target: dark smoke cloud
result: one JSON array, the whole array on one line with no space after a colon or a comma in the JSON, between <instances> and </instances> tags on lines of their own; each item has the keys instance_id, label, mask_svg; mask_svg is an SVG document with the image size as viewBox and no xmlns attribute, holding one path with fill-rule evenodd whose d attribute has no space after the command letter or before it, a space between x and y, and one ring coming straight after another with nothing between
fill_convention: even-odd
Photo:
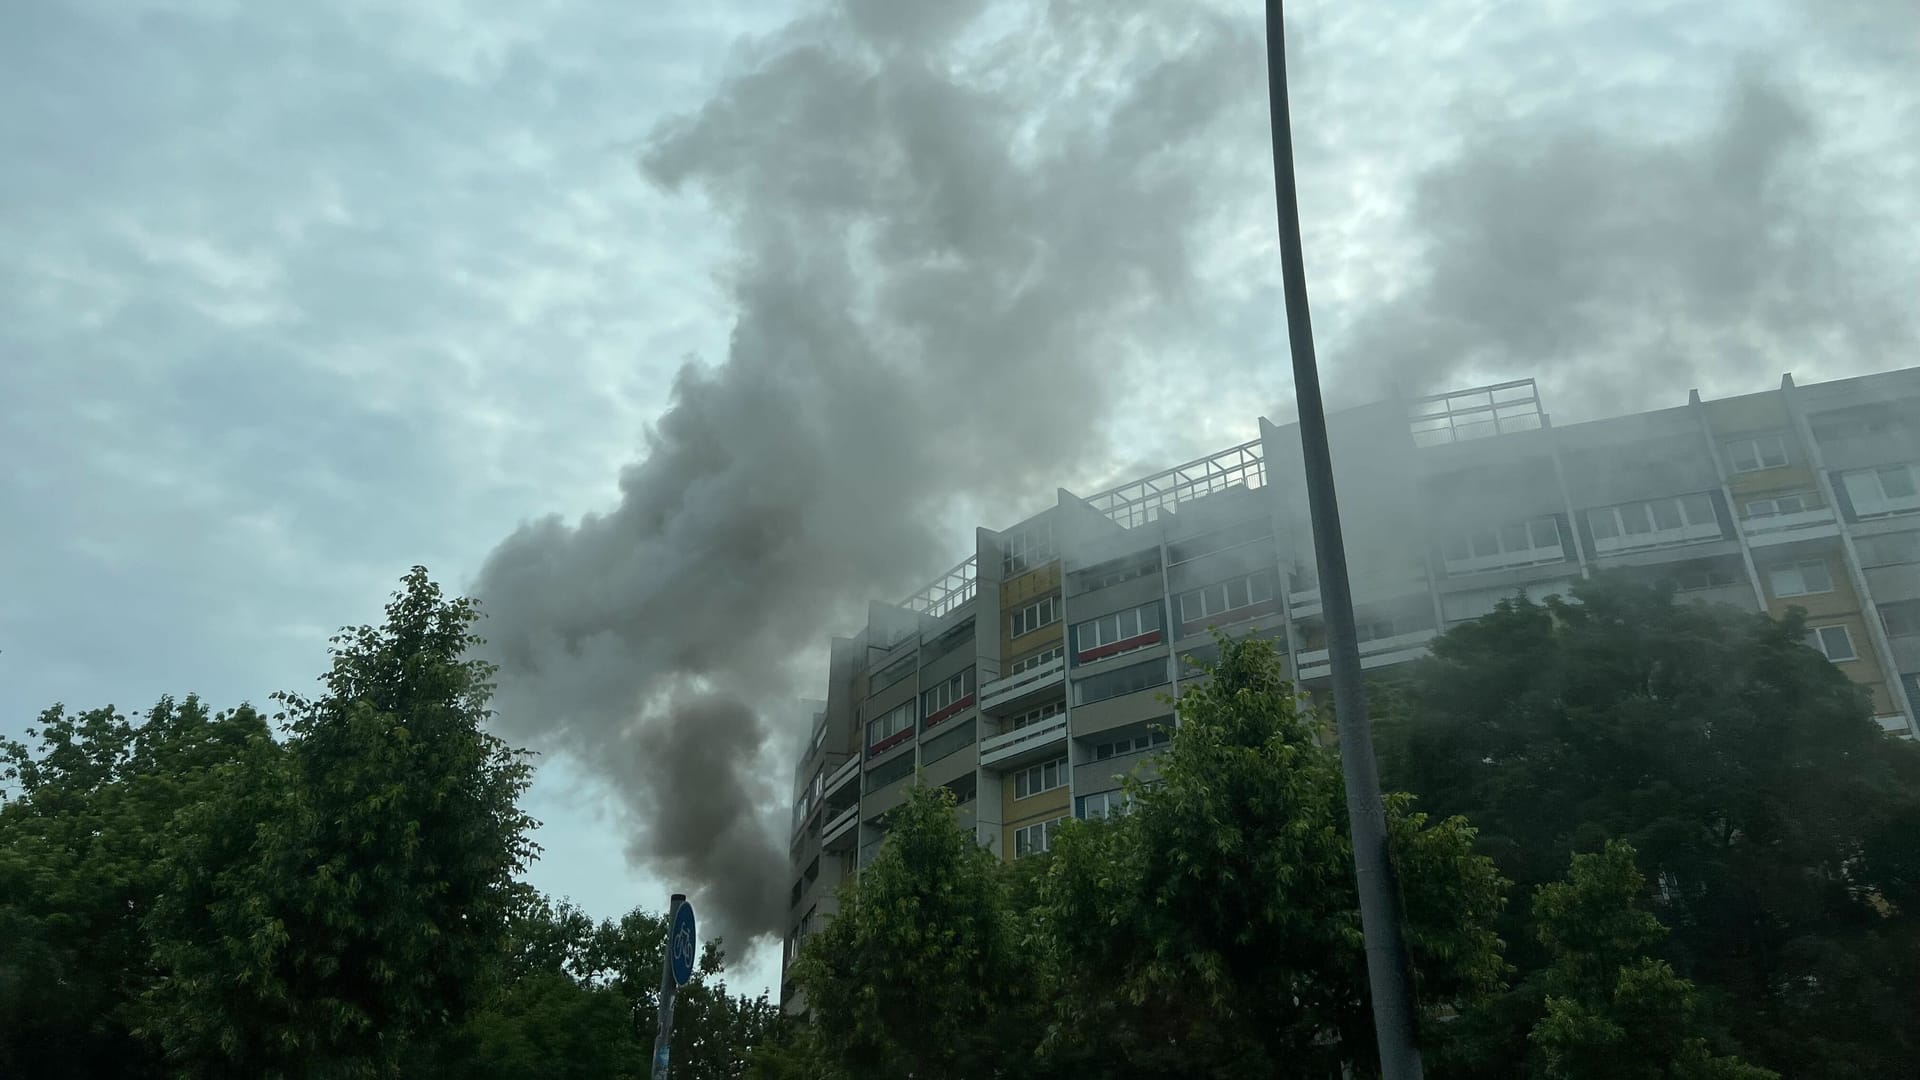
<instances>
[{"instance_id":1,"label":"dark smoke cloud","mask_svg":"<svg viewBox=\"0 0 1920 1080\"><path fill-rule=\"evenodd\" d=\"M525 525L489 555L477 584L501 676L500 723L509 736L574 758L610 783L623 799L635 862L689 888L733 940L781 929L786 842L786 754L806 730L796 701L817 694L824 635L855 627L866 600L901 595L952 558L955 506L1030 496L1106 452L1099 417L1154 341L1177 337L1194 319L1196 238L1219 210L1208 183L1238 149L1217 134L1261 107L1261 42L1250 24L1219 19L1190 3L999 5L931 0L845 0L760 43L703 107L652 132L641 166L654 183L703 194L737 241L724 280L738 313L725 361L682 368L641 459L622 471L618 506L571 524L552 517Z\"/></svg>"},{"instance_id":2,"label":"dark smoke cloud","mask_svg":"<svg viewBox=\"0 0 1920 1080\"><path fill-rule=\"evenodd\" d=\"M1696 139L1663 140L1552 122L1506 124L1470 140L1459 155L1420 179L1410 218L1421 251L1420 270L1412 286L1356 320L1358 330L1338 351L1348 395L1369 396L1395 380L1408 392L1438 391L1473 382L1537 374L1552 395L1549 405L1567 419L1667 404L1676 386L1763 382L1797 366L1837 359L1849 368L1877 355L1891 367L1916 341L1911 304L1889 287L1875 224L1858 218L1852 193L1819 175L1820 123L1792 89L1745 72L1734 80L1719 119Z\"/></svg>"}]
</instances>

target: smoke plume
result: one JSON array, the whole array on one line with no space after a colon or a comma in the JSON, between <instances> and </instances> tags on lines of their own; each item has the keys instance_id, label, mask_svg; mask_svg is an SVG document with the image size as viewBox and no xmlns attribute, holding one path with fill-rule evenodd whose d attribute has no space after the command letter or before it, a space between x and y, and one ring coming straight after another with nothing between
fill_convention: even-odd
<instances>
[{"instance_id":1,"label":"smoke plume","mask_svg":"<svg viewBox=\"0 0 1920 1080\"><path fill-rule=\"evenodd\" d=\"M1586 417L1676 403L1684 387L1764 382L1807 362L1889 367L1917 340L1908 295L1882 273L1886 263L1872 224L1859 220L1856 194L1820 175L1819 123L1795 89L1745 72L1734 77L1717 121L1693 138L1668 139L1597 129L1559 116L1490 126L1417 182L1409 220L1421 255L1412 285L1357 319L1358 328L1337 354L1371 378L1354 378L1343 389L1364 399L1392 381L1414 393L1538 374L1561 413Z\"/></svg>"},{"instance_id":2,"label":"smoke plume","mask_svg":"<svg viewBox=\"0 0 1920 1080\"><path fill-rule=\"evenodd\" d=\"M818 696L824 636L857 628L866 600L900 596L954 558L955 507L1044 490L1105 451L1098 417L1154 341L1178 336L1194 315L1196 238L1216 212L1208 179L1227 164L1218 130L1262 109L1260 41L1253 27L1187 3L1002 5L950 0L844 0L764 40L701 108L653 131L641 159L644 176L668 189L703 194L736 241L723 281L738 310L725 360L682 367L667 410L647 432L644 455L620 474L618 506L572 523L549 517L525 525L490 553L477 584L501 678L500 723L510 737L571 758L604 778L623 800L632 859L692 892L733 940L780 930L786 891L787 755L806 732L797 699Z\"/></svg>"}]
</instances>

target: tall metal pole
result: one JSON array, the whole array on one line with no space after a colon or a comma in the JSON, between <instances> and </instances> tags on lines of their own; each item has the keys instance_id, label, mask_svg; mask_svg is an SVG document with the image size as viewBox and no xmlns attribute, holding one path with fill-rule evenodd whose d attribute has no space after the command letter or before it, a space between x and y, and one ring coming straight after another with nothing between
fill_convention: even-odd
<instances>
[{"instance_id":1,"label":"tall metal pole","mask_svg":"<svg viewBox=\"0 0 1920 1080\"><path fill-rule=\"evenodd\" d=\"M668 1080L671 1035L677 986L672 969L673 929L678 909L687 901L684 894L674 893L671 897L666 922L666 929L663 950L663 968L658 1009L658 1024L652 1062L652 1080Z\"/></svg>"},{"instance_id":2,"label":"tall metal pole","mask_svg":"<svg viewBox=\"0 0 1920 1080\"><path fill-rule=\"evenodd\" d=\"M1361 673L1350 586L1310 321L1288 108L1282 0L1266 0L1269 91L1277 210L1286 312L1323 614L1328 630L1331 671L1373 1013L1382 1076L1387 1080L1420 1080L1424 1071L1417 1046L1408 957L1400 918L1398 885L1388 850L1385 817Z\"/></svg>"}]
</instances>

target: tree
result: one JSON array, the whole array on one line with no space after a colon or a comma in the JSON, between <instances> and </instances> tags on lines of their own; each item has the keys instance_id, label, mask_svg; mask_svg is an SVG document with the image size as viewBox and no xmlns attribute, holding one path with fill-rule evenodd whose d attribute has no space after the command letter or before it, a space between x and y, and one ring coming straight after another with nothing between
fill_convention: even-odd
<instances>
[{"instance_id":1,"label":"tree","mask_svg":"<svg viewBox=\"0 0 1920 1080\"><path fill-rule=\"evenodd\" d=\"M1379 735L1387 779L1416 792L1437 813L1467 815L1504 872L1529 889L1553 880L1570 855L1618 838L1633 844L1654 886L1648 898L1673 929L1661 951L1735 1034L1746 1057L1800 1078L1910 1075L1920 1044L1912 1020L1920 1006L1920 748L1888 739L1874 725L1864 693L1802 642L1802 622L1674 601L1670 591L1604 578L1575 586L1573 600L1504 601L1493 614L1443 634L1382 711ZM1540 948L1513 954L1523 971L1539 970L1550 960ZM1531 943L1516 919L1507 926L1512 939Z\"/></svg>"},{"instance_id":2,"label":"tree","mask_svg":"<svg viewBox=\"0 0 1920 1080\"><path fill-rule=\"evenodd\" d=\"M179 703L164 697L137 724L110 706L71 715L59 704L45 711L27 734L34 746L11 740L0 742L6 788L0 808L0 1074L15 1077L102 1075L133 1077L160 1075L160 1057L135 1035L138 996L157 980L144 927L167 882L159 866L190 832L194 808L217 798L227 772L258 767L278 754L262 717L247 707L215 715L191 695Z\"/></svg>"},{"instance_id":3,"label":"tree","mask_svg":"<svg viewBox=\"0 0 1920 1080\"><path fill-rule=\"evenodd\" d=\"M649 1076L666 919L660 914L639 910L596 924L582 911L566 903L555 904L523 887L514 917L503 976L486 1002L443 1044L423 1047L405 1070L407 1076L515 1080L555 1077L610 1080ZM673 1076L686 1080L730 1080L744 1074L748 1054L765 1038L777 1012L764 995L750 998L730 994L718 980L723 970L719 941L708 942L694 980L678 993L672 1051Z\"/></svg>"},{"instance_id":4,"label":"tree","mask_svg":"<svg viewBox=\"0 0 1920 1080\"><path fill-rule=\"evenodd\" d=\"M338 634L321 696L281 695L289 745L266 784L235 774L223 797L196 808L189 827L196 840L174 851L160 868L169 883L148 923L156 963L168 974L146 992L147 1030L188 1073L266 1076L374 1076L395 1074L410 1042L447 1032L479 1002L507 935L512 879L533 853L526 831L534 824L515 804L530 776L523 756L484 731L491 668L469 657L477 611L469 599L448 599L418 566L388 606L386 622Z\"/></svg>"},{"instance_id":5,"label":"tree","mask_svg":"<svg viewBox=\"0 0 1920 1080\"><path fill-rule=\"evenodd\" d=\"M1178 699L1180 724L1158 762L1160 780L1151 786L1129 777L1130 812L1103 822L1070 823L1059 835L1043 887L1042 916L1057 968L1058 1016L1050 1052L1090 1076L1338 1075L1344 1065L1369 1074L1375 1059L1341 767L1315 716L1303 714L1268 642L1220 638L1220 655L1204 682ZM1430 1018L1498 989L1505 969L1492 923L1504 902L1504 883L1490 860L1473 852L1474 832L1462 819L1429 820L1402 794L1388 802L1390 841L1400 874L1420 1004Z\"/></svg>"},{"instance_id":6,"label":"tree","mask_svg":"<svg viewBox=\"0 0 1920 1080\"><path fill-rule=\"evenodd\" d=\"M841 888L839 913L821 933L809 939L795 968L795 979L807 999L815 1036L830 1068L851 1079L912 1077L933 1080L1022 1075L1033 1067L1032 980L1008 910L1004 883L995 857L955 826L951 791L918 786L890 816L886 844L856 882Z\"/></svg>"},{"instance_id":7,"label":"tree","mask_svg":"<svg viewBox=\"0 0 1920 1080\"><path fill-rule=\"evenodd\" d=\"M1529 1035L1538 1056L1536 1074L1544 1080L1778 1080L1776 1074L1712 1052L1706 1039L1697 1034L1698 1007L1692 983L1678 977L1670 965L1645 953L1666 935L1665 927L1639 904L1644 884L1630 845L1614 840L1599 853L1574 855L1566 881L1541 886L1532 907L1536 936L1551 958L1543 976L1546 1012Z\"/></svg>"}]
</instances>

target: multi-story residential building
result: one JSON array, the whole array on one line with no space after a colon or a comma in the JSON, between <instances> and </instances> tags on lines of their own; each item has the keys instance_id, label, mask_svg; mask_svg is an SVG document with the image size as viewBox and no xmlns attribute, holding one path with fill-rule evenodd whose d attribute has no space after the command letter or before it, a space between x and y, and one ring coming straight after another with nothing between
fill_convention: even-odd
<instances>
[{"instance_id":1,"label":"multi-story residential building","mask_svg":"<svg viewBox=\"0 0 1920 1080\"><path fill-rule=\"evenodd\" d=\"M1165 699L1198 673L1176 659L1211 651L1210 626L1273 639L1296 680L1310 689L1329 675L1296 427L1260 420L1258 439L1085 498L1060 489L1055 506L1001 531L978 529L974 554L900 605L873 604L861 635L832 642L827 694L796 772L788 956L834 912L836 886L872 859L914 779L954 789L962 828L1007 860L1046 850L1066 817L1101 817L1121 808L1120 775L1151 776L1153 755L1175 717ZM1529 380L1366 406L1334 417L1333 441L1364 667L1379 668L1418 657L1441 629L1488 613L1502 597L1564 593L1573 581L1610 568L1672 582L1683 597L1783 615L1793 605L1808 611L1809 642L1870 693L1876 718L1888 731L1912 737L1920 701L1920 368L1750 394L1556 428Z\"/></svg>"}]
</instances>

